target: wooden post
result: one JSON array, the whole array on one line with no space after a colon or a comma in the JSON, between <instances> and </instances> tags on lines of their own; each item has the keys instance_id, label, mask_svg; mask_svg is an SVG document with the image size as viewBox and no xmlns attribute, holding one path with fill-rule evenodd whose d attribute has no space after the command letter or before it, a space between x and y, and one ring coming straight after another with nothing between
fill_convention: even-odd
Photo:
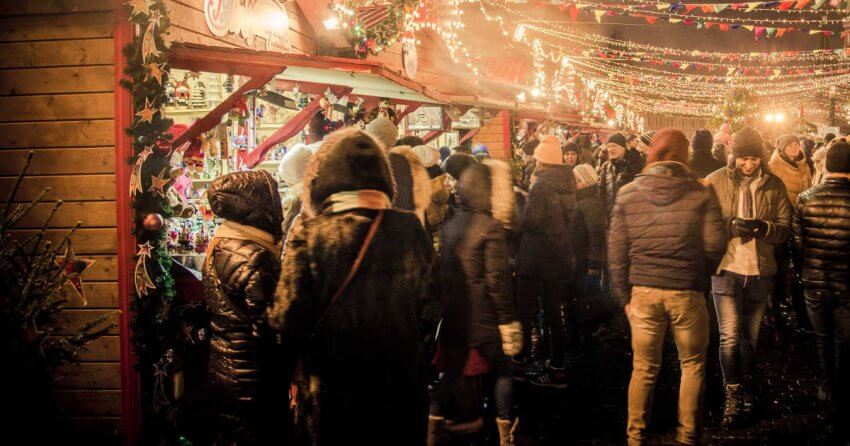
<instances>
[{"instance_id":1,"label":"wooden post","mask_svg":"<svg viewBox=\"0 0 850 446\"><path fill-rule=\"evenodd\" d=\"M125 58L122 51L125 46L133 42L134 34L134 26L128 19L124 0L115 0L114 48L115 162L117 254L119 314L119 335L121 388L122 440L124 445L129 446L137 444L140 436L141 414L139 374L134 367L137 359L134 354L131 339L132 334L130 329L131 313L133 258L135 251L135 240L131 232L132 218L129 196L130 168L126 161L133 155L132 139L125 132L132 122L133 116L131 92L122 87L119 82L124 78Z\"/></svg>"}]
</instances>

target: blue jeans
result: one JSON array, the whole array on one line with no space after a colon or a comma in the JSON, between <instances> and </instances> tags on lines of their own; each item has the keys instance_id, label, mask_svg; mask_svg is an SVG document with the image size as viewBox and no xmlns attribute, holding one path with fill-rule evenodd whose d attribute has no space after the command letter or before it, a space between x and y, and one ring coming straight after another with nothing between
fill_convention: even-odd
<instances>
[{"instance_id":1,"label":"blue jeans","mask_svg":"<svg viewBox=\"0 0 850 446\"><path fill-rule=\"evenodd\" d=\"M754 276L745 276L722 270L719 275L712 276L711 281L713 298L715 306L720 334L720 365L725 384L740 384L742 377L748 377L751 373L761 324L773 286L772 277Z\"/></svg>"}]
</instances>

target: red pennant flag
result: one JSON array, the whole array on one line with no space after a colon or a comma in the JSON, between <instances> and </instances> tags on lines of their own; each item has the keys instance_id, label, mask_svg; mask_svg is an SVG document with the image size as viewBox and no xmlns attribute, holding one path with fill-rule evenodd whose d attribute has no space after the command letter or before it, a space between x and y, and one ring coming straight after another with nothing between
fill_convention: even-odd
<instances>
[{"instance_id":1,"label":"red pennant flag","mask_svg":"<svg viewBox=\"0 0 850 446\"><path fill-rule=\"evenodd\" d=\"M701 5L700 8L704 14L709 14L714 12L714 8L713 5Z\"/></svg>"},{"instance_id":2,"label":"red pennant flag","mask_svg":"<svg viewBox=\"0 0 850 446\"><path fill-rule=\"evenodd\" d=\"M778 28L776 33L777 37L780 37L788 31L788 28Z\"/></svg>"},{"instance_id":3,"label":"red pennant flag","mask_svg":"<svg viewBox=\"0 0 850 446\"><path fill-rule=\"evenodd\" d=\"M812 1L810 0L797 0L797 4L794 8L799 10L804 8Z\"/></svg>"},{"instance_id":4,"label":"red pennant flag","mask_svg":"<svg viewBox=\"0 0 850 446\"><path fill-rule=\"evenodd\" d=\"M736 4L732 4L731 7L734 10L738 10L744 7L744 4L742 3L734 3Z\"/></svg>"},{"instance_id":5,"label":"red pennant flag","mask_svg":"<svg viewBox=\"0 0 850 446\"><path fill-rule=\"evenodd\" d=\"M789 9L794 5L795 1L791 0L793 1L782 1L778 7L779 10L785 11Z\"/></svg>"},{"instance_id":6,"label":"red pennant flag","mask_svg":"<svg viewBox=\"0 0 850 446\"><path fill-rule=\"evenodd\" d=\"M564 12L568 9L567 8L568 3L565 2L558 5L558 9L562 12Z\"/></svg>"},{"instance_id":7,"label":"red pennant flag","mask_svg":"<svg viewBox=\"0 0 850 446\"><path fill-rule=\"evenodd\" d=\"M709 29L714 26L717 25L715 22L705 22L705 28L708 29Z\"/></svg>"},{"instance_id":8,"label":"red pennant flag","mask_svg":"<svg viewBox=\"0 0 850 446\"><path fill-rule=\"evenodd\" d=\"M721 31L728 31L730 27L730 25L728 24L719 24L718 26Z\"/></svg>"},{"instance_id":9,"label":"red pennant flag","mask_svg":"<svg viewBox=\"0 0 850 446\"><path fill-rule=\"evenodd\" d=\"M646 16L646 21L651 24L655 24L657 21L658 17L654 16Z\"/></svg>"},{"instance_id":10,"label":"red pennant flag","mask_svg":"<svg viewBox=\"0 0 850 446\"><path fill-rule=\"evenodd\" d=\"M761 26L756 26L754 29L754 31L755 39L758 40L765 32L765 27Z\"/></svg>"},{"instance_id":11,"label":"red pennant flag","mask_svg":"<svg viewBox=\"0 0 850 446\"><path fill-rule=\"evenodd\" d=\"M686 6L685 4L685 9L686 13L689 13L698 7L700 5L694 4L687 4Z\"/></svg>"}]
</instances>

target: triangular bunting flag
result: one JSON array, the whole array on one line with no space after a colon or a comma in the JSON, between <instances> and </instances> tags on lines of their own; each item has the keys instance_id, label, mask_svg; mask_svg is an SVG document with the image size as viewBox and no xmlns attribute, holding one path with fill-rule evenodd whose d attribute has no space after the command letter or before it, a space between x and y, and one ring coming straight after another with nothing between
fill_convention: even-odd
<instances>
[{"instance_id":1,"label":"triangular bunting flag","mask_svg":"<svg viewBox=\"0 0 850 446\"><path fill-rule=\"evenodd\" d=\"M718 26L721 31L728 31L730 27L730 25L728 24L719 24Z\"/></svg>"},{"instance_id":2,"label":"triangular bunting flag","mask_svg":"<svg viewBox=\"0 0 850 446\"><path fill-rule=\"evenodd\" d=\"M716 4L712 7L714 8L714 12L717 13L721 12L729 7L729 4Z\"/></svg>"},{"instance_id":3,"label":"triangular bunting flag","mask_svg":"<svg viewBox=\"0 0 850 446\"><path fill-rule=\"evenodd\" d=\"M569 9L569 14L570 18L572 21L576 21L579 14L579 10L575 5L571 5Z\"/></svg>"},{"instance_id":4,"label":"triangular bunting flag","mask_svg":"<svg viewBox=\"0 0 850 446\"><path fill-rule=\"evenodd\" d=\"M646 16L645 18L647 22L651 24L655 24L656 23L658 18L654 16Z\"/></svg>"},{"instance_id":5,"label":"triangular bunting flag","mask_svg":"<svg viewBox=\"0 0 850 446\"><path fill-rule=\"evenodd\" d=\"M701 5L700 8L703 13L708 14L713 12L715 10L714 9L713 5Z\"/></svg>"},{"instance_id":6,"label":"triangular bunting flag","mask_svg":"<svg viewBox=\"0 0 850 446\"><path fill-rule=\"evenodd\" d=\"M750 2L746 3L747 7L746 8L746 12L750 12L754 10L763 4L762 2Z\"/></svg>"},{"instance_id":7,"label":"triangular bunting flag","mask_svg":"<svg viewBox=\"0 0 850 446\"><path fill-rule=\"evenodd\" d=\"M778 28L777 31L777 37L780 37L784 35L788 30L788 28Z\"/></svg>"},{"instance_id":8,"label":"triangular bunting flag","mask_svg":"<svg viewBox=\"0 0 850 446\"><path fill-rule=\"evenodd\" d=\"M661 11L666 9L669 8L670 5L665 3L658 3L655 5L657 10Z\"/></svg>"},{"instance_id":9,"label":"triangular bunting flag","mask_svg":"<svg viewBox=\"0 0 850 446\"><path fill-rule=\"evenodd\" d=\"M732 67L731 67L727 69L727 71L726 75L729 76L733 74L736 70L736 68Z\"/></svg>"},{"instance_id":10,"label":"triangular bunting flag","mask_svg":"<svg viewBox=\"0 0 850 446\"><path fill-rule=\"evenodd\" d=\"M764 29L766 29L767 37L771 37L772 36L777 32L777 28L775 27L768 27Z\"/></svg>"},{"instance_id":11,"label":"triangular bunting flag","mask_svg":"<svg viewBox=\"0 0 850 446\"><path fill-rule=\"evenodd\" d=\"M754 26L752 25L743 25L742 27L747 30L752 32L754 30Z\"/></svg>"},{"instance_id":12,"label":"triangular bunting flag","mask_svg":"<svg viewBox=\"0 0 850 446\"><path fill-rule=\"evenodd\" d=\"M785 11L789 9L794 5L795 1L791 0L793 1L785 1L781 2L778 8L780 10Z\"/></svg>"},{"instance_id":13,"label":"triangular bunting flag","mask_svg":"<svg viewBox=\"0 0 850 446\"><path fill-rule=\"evenodd\" d=\"M683 19L671 17L667 20L671 23L681 23Z\"/></svg>"},{"instance_id":14,"label":"triangular bunting flag","mask_svg":"<svg viewBox=\"0 0 850 446\"><path fill-rule=\"evenodd\" d=\"M813 6L812 5L812 9L818 9L824 4L826 0L815 0L815 2Z\"/></svg>"},{"instance_id":15,"label":"triangular bunting flag","mask_svg":"<svg viewBox=\"0 0 850 446\"><path fill-rule=\"evenodd\" d=\"M601 19L603 15L604 16L606 12L605 10L598 10L598 9L593 11L595 17L597 22L600 23L601 23Z\"/></svg>"},{"instance_id":16,"label":"triangular bunting flag","mask_svg":"<svg viewBox=\"0 0 850 446\"><path fill-rule=\"evenodd\" d=\"M805 8L812 0L797 0L797 5L796 3L795 9L799 9L798 10Z\"/></svg>"},{"instance_id":17,"label":"triangular bunting flag","mask_svg":"<svg viewBox=\"0 0 850 446\"><path fill-rule=\"evenodd\" d=\"M698 7L700 5L694 4L687 4L689 5L685 5L685 9L686 13L689 13Z\"/></svg>"},{"instance_id":18,"label":"triangular bunting flag","mask_svg":"<svg viewBox=\"0 0 850 446\"><path fill-rule=\"evenodd\" d=\"M714 22L706 22L705 24L705 28L708 29L712 28L713 26L718 25Z\"/></svg>"}]
</instances>

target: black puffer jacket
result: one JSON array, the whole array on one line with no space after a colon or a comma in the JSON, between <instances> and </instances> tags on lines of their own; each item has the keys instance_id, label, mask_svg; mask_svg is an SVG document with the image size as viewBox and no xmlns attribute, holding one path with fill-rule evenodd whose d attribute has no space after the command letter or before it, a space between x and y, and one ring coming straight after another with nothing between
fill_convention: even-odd
<instances>
[{"instance_id":1,"label":"black puffer jacket","mask_svg":"<svg viewBox=\"0 0 850 446\"><path fill-rule=\"evenodd\" d=\"M599 169L599 189L600 195L605 202L607 215L611 215L616 196L621 188L632 181L636 175L640 173L641 169L641 165L639 159L634 156L624 156L623 158L615 161L609 160L603 163Z\"/></svg>"},{"instance_id":2,"label":"black puffer jacket","mask_svg":"<svg viewBox=\"0 0 850 446\"><path fill-rule=\"evenodd\" d=\"M624 305L630 301L632 285L673 289L698 290L703 288L702 278L707 276L706 259L717 262L726 250L727 235L718 203L711 189L698 183L684 165L676 162L661 162L652 164L630 184L621 190L616 200L609 233L608 258L612 290L616 298Z\"/></svg>"},{"instance_id":3,"label":"black puffer jacket","mask_svg":"<svg viewBox=\"0 0 850 446\"><path fill-rule=\"evenodd\" d=\"M519 225L523 233L517 258L517 274L528 278L549 279L571 279L573 270L570 237L570 223L575 206L575 179L571 170L564 165L538 171L536 181L531 185Z\"/></svg>"},{"instance_id":4,"label":"black puffer jacket","mask_svg":"<svg viewBox=\"0 0 850 446\"><path fill-rule=\"evenodd\" d=\"M717 160L713 157L710 151L702 152L693 152L688 160L688 165L697 177L704 178L713 172L725 166L725 163Z\"/></svg>"},{"instance_id":5,"label":"black puffer jacket","mask_svg":"<svg viewBox=\"0 0 850 446\"><path fill-rule=\"evenodd\" d=\"M841 292L846 293L850 292L850 180L846 178L837 178L827 177L823 183L802 193L795 208L792 227L792 244L795 268L800 275L807 290Z\"/></svg>"},{"instance_id":6,"label":"black puffer jacket","mask_svg":"<svg viewBox=\"0 0 850 446\"><path fill-rule=\"evenodd\" d=\"M498 327L516 320L512 297L506 290L509 278L508 251L509 231L507 227L512 216L514 199L509 168L503 163L492 160L485 160L484 164L472 165L462 175L457 187L462 209L446 223L441 233L440 258L445 295L449 301L444 319L441 341L446 345L464 348L476 347L489 342L501 342Z\"/></svg>"},{"instance_id":7,"label":"black puffer jacket","mask_svg":"<svg viewBox=\"0 0 850 446\"><path fill-rule=\"evenodd\" d=\"M286 420L287 406L287 386L283 374L283 362L273 334L265 321L265 312L272 302L281 263L276 253L250 240L221 238L212 250L203 272L204 292L211 320L210 349L206 394L208 408L216 411L207 427L210 440L223 444L264 444L281 433L281 420ZM281 205L276 182L264 171L232 173L216 179L208 191L211 209L218 217L265 231L273 236L275 242L280 241L282 216Z\"/></svg>"}]
</instances>

